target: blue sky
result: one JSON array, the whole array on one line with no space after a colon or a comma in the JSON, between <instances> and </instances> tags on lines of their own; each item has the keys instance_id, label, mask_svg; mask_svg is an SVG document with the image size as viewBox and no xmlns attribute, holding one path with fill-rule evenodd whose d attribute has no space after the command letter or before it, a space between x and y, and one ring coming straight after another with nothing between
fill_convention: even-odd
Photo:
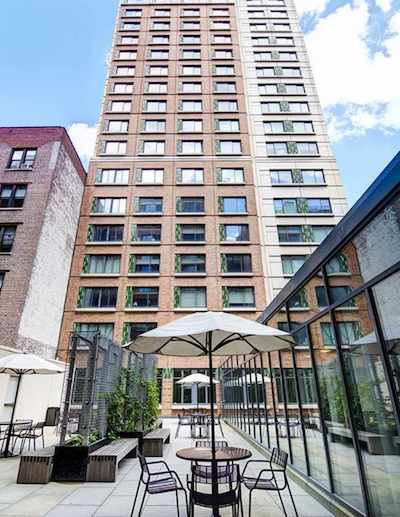
<instances>
[{"instance_id":1,"label":"blue sky","mask_svg":"<svg viewBox=\"0 0 400 517\"><path fill-rule=\"evenodd\" d=\"M350 205L354 203L371 182L400 148L400 97L398 85L400 46L400 0L295 0L306 35L306 42L333 143L333 149L342 174ZM107 55L110 49L115 16L118 0L75 0L68 2L60 0L24 0L24 2L2 2L0 25L0 58L2 65L0 93L0 125L62 125L68 127L83 159L90 155L104 87Z\"/></svg>"}]
</instances>

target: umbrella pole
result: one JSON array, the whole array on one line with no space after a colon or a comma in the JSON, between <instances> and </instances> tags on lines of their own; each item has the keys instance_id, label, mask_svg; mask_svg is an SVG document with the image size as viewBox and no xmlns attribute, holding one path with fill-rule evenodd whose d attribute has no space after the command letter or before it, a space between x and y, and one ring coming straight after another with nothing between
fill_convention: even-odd
<instances>
[{"instance_id":1,"label":"umbrella pole","mask_svg":"<svg viewBox=\"0 0 400 517\"><path fill-rule=\"evenodd\" d=\"M9 447L11 439L11 434L12 434L14 418L16 407L22 376L22 374L19 374L18 377L16 392L14 400L13 406L10 423L8 429L7 439L6 441L4 453L3 452L4 457L7 457L11 455L9 452Z\"/></svg>"},{"instance_id":2,"label":"umbrella pole","mask_svg":"<svg viewBox=\"0 0 400 517\"><path fill-rule=\"evenodd\" d=\"M218 487L217 468L217 464L215 460L216 456L215 437L215 427L214 404L214 393L213 388L214 384L213 379L213 372L212 349L212 331L207 333L209 365L210 387L210 402L211 424L211 438L212 460L211 464L212 484L212 495L213 499L216 499L218 495ZM213 506L213 516L219 516L218 505Z\"/></svg>"}]
</instances>

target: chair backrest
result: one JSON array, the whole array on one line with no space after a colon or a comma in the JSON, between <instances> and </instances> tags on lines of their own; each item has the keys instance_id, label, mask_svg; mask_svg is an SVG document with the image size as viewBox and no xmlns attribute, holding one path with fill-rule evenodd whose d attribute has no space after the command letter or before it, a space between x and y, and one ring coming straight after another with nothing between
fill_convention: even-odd
<instances>
[{"instance_id":1,"label":"chair backrest","mask_svg":"<svg viewBox=\"0 0 400 517\"><path fill-rule=\"evenodd\" d=\"M32 428L34 431L37 430L43 430L45 425L45 422L38 422L34 424Z\"/></svg>"},{"instance_id":2,"label":"chair backrest","mask_svg":"<svg viewBox=\"0 0 400 517\"><path fill-rule=\"evenodd\" d=\"M149 474L149 470L146 459L140 451L138 451L137 454L142 472L142 474L144 473Z\"/></svg>"},{"instance_id":3,"label":"chair backrest","mask_svg":"<svg viewBox=\"0 0 400 517\"><path fill-rule=\"evenodd\" d=\"M230 485L234 483L237 485L239 482L240 477L239 464L229 464L227 465L217 465L217 476L218 484L223 485ZM196 465L192 467L192 480L194 481L194 485L201 484L212 484L212 467L204 465Z\"/></svg>"},{"instance_id":4,"label":"chair backrest","mask_svg":"<svg viewBox=\"0 0 400 517\"><path fill-rule=\"evenodd\" d=\"M212 448L212 442L209 440L197 440L195 443L195 447L206 448ZM215 447L219 449L225 448L229 446L227 441L219 440L216 441L215 442Z\"/></svg>"},{"instance_id":5,"label":"chair backrest","mask_svg":"<svg viewBox=\"0 0 400 517\"><path fill-rule=\"evenodd\" d=\"M279 465L282 469L286 470L287 462L288 458L288 454L282 450L276 447L274 447L272 451L271 457L270 460L271 464Z\"/></svg>"}]
</instances>

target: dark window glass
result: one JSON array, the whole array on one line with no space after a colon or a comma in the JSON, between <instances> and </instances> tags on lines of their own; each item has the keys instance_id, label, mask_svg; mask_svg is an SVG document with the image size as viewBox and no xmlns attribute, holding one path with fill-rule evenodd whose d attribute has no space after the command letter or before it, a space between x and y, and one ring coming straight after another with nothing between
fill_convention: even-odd
<instances>
[{"instance_id":1,"label":"dark window glass","mask_svg":"<svg viewBox=\"0 0 400 517\"><path fill-rule=\"evenodd\" d=\"M178 203L178 212L189 212L200 213L204 212L204 198L200 197L184 197L180 198L180 203Z\"/></svg>"},{"instance_id":2,"label":"dark window glass","mask_svg":"<svg viewBox=\"0 0 400 517\"><path fill-rule=\"evenodd\" d=\"M205 255L193 255L185 254L180 256L180 262L181 266L180 271L183 273L205 273Z\"/></svg>"},{"instance_id":3,"label":"dark window glass","mask_svg":"<svg viewBox=\"0 0 400 517\"><path fill-rule=\"evenodd\" d=\"M16 226L0 226L0 252L11 252L13 245L15 237L16 231Z\"/></svg>"},{"instance_id":4,"label":"dark window glass","mask_svg":"<svg viewBox=\"0 0 400 517\"><path fill-rule=\"evenodd\" d=\"M23 206L24 201L27 190L27 185L17 184L3 184L0 189L0 207L5 208L9 207L12 208L18 208Z\"/></svg>"},{"instance_id":5,"label":"dark window glass","mask_svg":"<svg viewBox=\"0 0 400 517\"><path fill-rule=\"evenodd\" d=\"M239 225L231 224L225 224L224 227L224 238L223 240L227 241L240 242L244 242L249 241L249 228L247 224L237 224Z\"/></svg>"},{"instance_id":6,"label":"dark window glass","mask_svg":"<svg viewBox=\"0 0 400 517\"><path fill-rule=\"evenodd\" d=\"M300 396L303 404L315 404L317 401L313 380L312 368L298 368L297 373L299 378ZM283 368L283 374L287 399L287 404L298 404L296 388L295 374L293 368ZM277 367L274 371L274 377L276 381L278 397L278 401L280 404L284 403L282 380L281 371Z\"/></svg>"},{"instance_id":7,"label":"dark window glass","mask_svg":"<svg viewBox=\"0 0 400 517\"><path fill-rule=\"evenodd\" d=\"M226 272L231 273L250 273L252 270L251 254L225 254L226 266Z\"/></svg>"},{"instance_id":8,"label":"dark window glass","mask_svg":"<svg viewBox=\"0 0 400 517\"><path fill-rule=\"evenodd\" d=\"M160 255L136 255L135 266L135 273L159 273L160 267Z\"/></svg>"},{"instance_id":9,"label":"dark window glass","mask_svg":"<svg viewBox=\"0 0 400 517\"><path fill-rule=\"evenodd\" d=\"M332 304L336 303L342 300L351 294L352 290L351 286L335 286L329 288L330 295ZM329 304L326 294L325 288L322 286L317 286L315 289L317 301L319 307L327 307ZM354 307L355 303L353 299L351 299L345 302L344 306L349 307Z\"/></svg>"},{"instance_id":10,"label":"dark window glass","mask_svg":"<svg viewBox=\"0 0 400 517\"><path fill-rule=\"evenodd\" d=\"M184 241L205 241L205 226L203 225L181 225L181 240Z\"/></svg>"},{"instance_id":11,"label":"dark window glass","mask_svg":"<svg viewBox=\"0 0 400 517\"><path fill-rule=\"evenodd\" d=\"M246 213L247 209L246 197L223 197L222 200L222 212L231 213Z\"/></svg>"},{"instance_id":12,"label":"dark window glass","mask_svg":"<svg viewBox=\"0 0 400 517\"><path fill-rule=\"evenodd\" d=\"M137 323L130 323L129 330L130 334L130 340L134 340L136 337L157 327L157 323L155 322L141 322Z\"/></svg>"},{"instance_id":13,"label":"dark window glass","mask_svg":"<svg viewBox=\"0 0 400 517\"><path fill-rule=\"evenodd\" d=\"M26 149L13 149L11 155L9 164L9 168L18 169L31 169L33 166L37 151L36 149L30 149L24 148Z\"/></svg>"},{"instance_id":14,"label":"dark window glass","mask_svg":"<svg viewBox=\"0 0 400 517\"><path fill-rule=\"evenodd\" d=\"M133 307L158 307L158 287L133 287Z\"/></svg>"},{"instance_id":15,"label":"dark window glass","mask_svg":"<svg viewBox=\"0 0 400 517\"><path fill-rule=\"evenodd\" d=\"M122 225L93 225L93 234L92 241L97 242L119 242L123 240L123 236L124 226Z\"/></svg>"},{"instance_id":16,"label":"dark window glass","mask_svg":"<svg viewBox=\"0 0 400 517\"><path fill-rule=\"evenodd\" d=\"M278 236L280 242L303 242L304 238L301 226L278 226Z\"/></svg>"},{"instance_id":17,"label":"dark window glass","mask_svg":"<svg viewBox=\"0 0 400 517\"><path fill-rule=\"evenodd\" d=\"M161 225L138 225L137 230L137 237L138 241L143 242L160 242L161 238Z\"/></svg>"},{"instance_id":18,"label":"dark window glass","mask_svg":"<svg viewBox=\"0 0 400 517\"><path fill-rule=\"evenodd\" d=\"M116 307L118 289L113 287L95 287L91 288L87 287L84 290L84 296L82 304L82 307L93 308L111 308Z\"/></svg>"},{"instance_id":19,"label":"dark window glass","mask_svg":"<svg viewBox=\"0 0 400 517\"><path fill-rule=\"evenodd\" d=\"M150 198L152 197L145 198L141 198L143 197L139 198L138 208L138 212L158 213L162 212L162 198Z\"/></svg>"}]
</instances>

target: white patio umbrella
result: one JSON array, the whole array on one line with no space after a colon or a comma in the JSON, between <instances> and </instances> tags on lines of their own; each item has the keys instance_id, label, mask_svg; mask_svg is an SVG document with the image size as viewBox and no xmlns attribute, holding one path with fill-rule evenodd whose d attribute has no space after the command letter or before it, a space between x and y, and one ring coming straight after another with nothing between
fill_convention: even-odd
<instances>
[{"instance_id":1,"label":"white patio umbrella","mask_svg":"<svg viewBox=\"0 0 400 517\"><path fill-rule=\"evenodd\" d=\"M18 376L17 386L12 410L11 419L8 428L8 433L4 453L3 451L3 456L7 457L10 455L9 448L13 426L14 418L21 380L23 375L30 375L37 374L44 375L64 373L64 368L63 368L43 359L36 355L28 353L18 353L16 354L8 355L0 359L0 373Z\"/></svg>"},{"instance_id":2,"label":"white patio umbrella","mask_svg":"<svg viewBox=\"0 0 400 517\"><path fill-rule=\"evenodd\" d=\"M133 341L126 345L132 352L146 354L159 354L173 356L208 356L209 362L211 419L212 467L212 493L215 497L218 493L217 466L215 459L215 432L213 382L213 356L245 355L261 352L270 352L293 347L295 342L289 334L281 330L266 326L254 321L223 312L203 312L189 315L176 320L140 335ZM214 515L218 515L218 508L213 508Z\"/></svg>"},{"instance_id":3,"label":"white patio umbrella","mask_svg":"<svg viewBox=\"0 0 400 517\"><path fill-rule=\"evenodd\" d=\"M207 386L211 384L210 377L204 374L199 373L195 373L181 379L181 380L177 381L177 384L188 385L196 385L197 395L197 409L199 408L198 393L199 386ZM213 379L213 384L219 384L219 380Z\"/></svg>"}]
</instances>

